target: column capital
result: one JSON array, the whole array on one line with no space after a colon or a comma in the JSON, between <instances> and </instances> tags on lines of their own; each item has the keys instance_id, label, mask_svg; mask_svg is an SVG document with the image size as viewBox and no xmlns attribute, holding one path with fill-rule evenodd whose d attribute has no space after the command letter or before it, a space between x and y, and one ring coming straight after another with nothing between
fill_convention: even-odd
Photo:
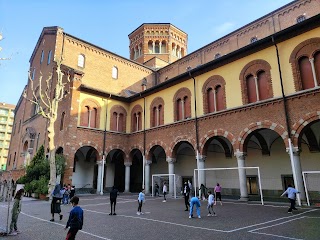
<instances>
[{"instance_id":1,"label":"column capital","mask_svg":"<svg viewBox=\"0 0 320 240\"><path fill-rule=\"evenodd\" d=\"M176 162L176 158L167 157L166 160L168 163L172 163L172 164Z\"/></svg>"},{"instance_id":2,"label":"column capital","mask_svg":"<svg viewBox=\"0 0 320 240\"><path fill-rule=\"evenodd\" d=\"M296 156L300 156L300 155L301 149L300 151L299 147L292 147L293 155ZM289 148L286 148L286 152L290 155Z\"/></svg>"},{"instance_id":3,"label":"column capital","mask_svg":"<svg viewBox=\"0 0 320 240\"><path fill-rule=\"evenodd\" d=\"M98 165L102 165L103 161L102 163L102 160L98 161L96 161L97 166Z\"/></svg>"},{"instance_id":4,"label":"column capital","mask_svg":"<svg viewBox=\"0 0 320 240\"><path fill-rule=\"evenodd\" d=\"M245 160L245 158L247 154L245 152L241 152L237 150L234 154L238 160Z\"/></svg>"},{"instance_id":5,"label":"column capital","mask_svg":"<svg viewBox=\"0 0 320 240\"><path fill-rule=\"evenodd\" d=\"M309 60L310 62L314 62L314 58L309 58Z\"/></svg>"},{"instance_id":6,"label":"column capital","mask_svg":"<svg viewBox=\"0 0 320 240\"><path fill-rule=\"evenodd\" d=\"M199 155L199 160L198 158L199 162L205 162L206 161L206 157L208 156L203 155Z\"/></svg>"},{"instance_id":7,"label":"column capital","mask_svg":"<svg viewBox=\"0 0 320 240\"><path fill-rule=\"evenodd\" d=\"M128 162L124 162L124 164L126 167L130 167L132 164L132 162L130 162L126 161Z\"/></svg>"},{"instance_id":8,"label":"column capital","mask_svg":"<svg viewBox=\"0 0 320 240\"><path fill-rule=\"evenodd\" d=\"M152 164L152 160L145 160L145 165L149 165Z\"/></svg>"}]
</instances>

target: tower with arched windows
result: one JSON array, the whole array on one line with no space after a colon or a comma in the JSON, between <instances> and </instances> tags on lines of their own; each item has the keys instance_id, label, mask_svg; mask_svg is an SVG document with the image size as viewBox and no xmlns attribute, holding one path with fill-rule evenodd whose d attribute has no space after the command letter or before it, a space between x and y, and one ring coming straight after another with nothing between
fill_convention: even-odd
<instances>
[{"instance_id":1,"label":"tower with arched windows","mask_svg":"<svg viewBox=\"0 0 320 240\"><path fill-rule=\"evenodd\" d=\"M155 68L160 68L165 66L183 57L187 54L187 43L188 35L180 29L169 23L145 23L140 26L128 35L130 42L129 48L130 54L130 59L145 65Z\"/></svg>"}]
</instances>

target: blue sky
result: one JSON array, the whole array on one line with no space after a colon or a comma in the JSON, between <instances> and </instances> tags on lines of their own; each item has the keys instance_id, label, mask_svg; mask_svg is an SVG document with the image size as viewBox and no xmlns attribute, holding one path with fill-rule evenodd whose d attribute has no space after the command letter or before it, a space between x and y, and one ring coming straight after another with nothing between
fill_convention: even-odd
<instances>
[{"instance_id":1,"label":"blue sky","mask_svg":"<svg viewBox=\"0 0 320 240\"><path fill-rule=\"evenodd\" d=\"M27 81L27 74L29 67L29 60L43 27L52 26L58 26L63 28L65 32L127 58L129 57L129 45L128 34L144 23L171 23L188 34L188 54L219 38L265 15L292 1L290 0L230 0L226 1L208 0L187 1L183 0L163 0L159 1L133 0L108 1L62 0L49 1L33 0L0 0L0 31L4 38L0 43L1 50L0 58L11 57L11 60L0 60L0 102L16 104Z\"/></svg>"}]
</instances>

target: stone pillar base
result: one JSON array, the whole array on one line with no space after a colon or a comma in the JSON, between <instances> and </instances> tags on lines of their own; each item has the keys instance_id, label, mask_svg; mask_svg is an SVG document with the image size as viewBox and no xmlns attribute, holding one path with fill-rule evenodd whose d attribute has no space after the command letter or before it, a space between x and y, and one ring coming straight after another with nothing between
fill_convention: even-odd
<instances>
[{"instance_id":1,"label":"stone pillar base","mask_svg":"<svg viewBox=\"0 0 320 240\"><path fill-rule=\"evenodd\" d=\"M249 197L239 197L241 198L237 200L241 202L245 202L249 201Z\"/></svg>"}]
</instances>

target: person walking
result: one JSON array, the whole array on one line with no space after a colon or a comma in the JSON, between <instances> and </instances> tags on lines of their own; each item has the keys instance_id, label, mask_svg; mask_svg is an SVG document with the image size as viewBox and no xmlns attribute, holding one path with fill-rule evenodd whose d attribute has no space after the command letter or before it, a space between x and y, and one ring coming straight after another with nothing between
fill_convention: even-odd
<instances>
[{"instance_id":1,"label":"person walking","mask_svg":"<svg viewBox=\"0 0 320 240\"><path fill-rule=\"evenodd\" d=\"M75 187L73 184L70 189L70 197L69 195L70 199L75 195Z\"/></svg>"},{"instance_id":2,"label":"person walking","mask_svg":"<svg viewBox=\"0 0 320 240\"><path fill-rule=\"evenodd\" d=\"M186 208L185 211L186 211L190 210L188 209L190 205L189 204L189 200L190 190L189 186L187 182L185 182L184 185L183 193L184 195L185 204Z\"/></svg>"},{"instance_id":3,"label":"person walking","mask_svg":"<svg viewBox=\"0 0 320 240\"><path fill-rule=\"evenodd\" d=\"M221 189L222 189L219 183L218 182L214 189L215 197L215 201L214 205L216 205L218 198L220 202L220 205L222 205L221 194Z\"/></svg>"},{"instance_id":4,"label":"person walking","mask_svg":"<svg viewBox=\"0 0 320 240\"><path fill-rule=\"evenodd\" d=\"M206 199L206 191L207 189L204 184L201 184L200 187L200 197L203 201L204 200Z\"/></svg>"},{"instance_id":5,"label":"person walking","mask_svg":"<svg viewBox=\"0 0 320 240\"><path fill-rule=\"evenodd\" d=\"M51 205L51 211L52 219L51 217L50 221L55 221L54 218L54 214L57 213L59 214L59 219L62 220L63 216L61 213L61 206L60 206L63 196L63 189L61 189L60 184L56 184L55 188L54 189L51 194L52 198Z\"/></svg>"},{"instance_id":6,"label":"person walking","mask_svg":"<svg viewBox=\"0 0 320 240\"><path fill-rule=\"evenodd\" d=\"M65 230L69 228L69 230L66 237L66 240L74 240L76 235L78 231L82 229L83 225L83 211L81 207L79 205L78 207L79 201L79 197L75 196L74 197L70 199L70 203L71 203L73 207L71 211L70 212L68 220L66 225Z\"/></svg>"},{"instance_id":7,"label":"person walking","mask_svg":"<svg viewBox=\"0 0 320 240\"><path fill-rule=\"evenodd\" d=\"M137 215L139 215L143 214L142 211L142 205L145 201L145 196L144 191L145 193L144 189L142 189L138 196L138 208Z\"/></svg>"},{"instance_id":8,"label":"person walking","mask_svg":"<svg viewBox=\"0 0 320 240\"><path fill-rule=\"evenodd\" d=\"M211 191L210 189L208 192L208 203L207 207L208 211L209 212L207 216L216 216L216 214L213 209L213 205L215 201L214 196Z\"/></svg>"},{"instance_id":9,"label":"person walking","mask_svg":"<svg viewBox=\"0 0 320 240\"><path fill-rule=\"evenodd\" d=\"M163 202L166 202L167 186L165 181L163 184L163 192L164 198Z\"/></svg>"},{"instance_id":10,"label":"person walking","mask_svg":"<svg viewBox=\"0 0 320 240\"><path fill-rule=\"evenodd\" d=\"M287 195L288 199L290 202L290 208L288 209L288 213L292 213L292 210L298 210L295 206L296 198L296 194L301 192L299 192L294 188L293 188L291 184L288 184L288 187L286 191L284 191L282 195L281 196L281 197L285 195Z\"/></svg>"},{"instance_id":11,"label":"person walking","mask_svg":"<svg viewBox=\"0 0 320 240\"><path fill-rule=\"evenodd\" d=\"M197 212L198 218L201 218L200 211L201 204L199 199L197 198L199 197L192 197L190 203L190 209L189 218L193 218L193 211L194 205L196 206L196 210Z\"/></svg>"},{"instance_id":12,"label":"person walking","mask_svg":"<svg viewBox=\"0 0 320 240\"><path fill-rule=\"evenodd\" d=\"M115 186L113 186L111 191L110 194L110 201L111 213L110 211L109 215L116 215L115 209L116 205L116 201L118 194L118 188L117 190ZM113 212L112 210L113 208Z\"/></svg>"},{"instance_id":13,"label":"person walking","mask_svg":"<svg viewBox=\"0 0 320 240\"><path fill-rule=\"evenodd\" d=\"M192 190L192 184L190 180L188 180L188 184L190 191L190 195L192 195L193 188Z\"/></svg>"},{"instance_id":14,"label":"person walking","mask_svg":"<svg viewBox=\"0 0 320 240\"><path fill-rule=\"evenodd\" d=\"M21 201L24 191L24 189L19 189L21 190L18 190L14 198L14 202L12 210L12 217L10 226L10 230L8 234L10 236L16 235L21 232L17 229L17 223L19 214L21 211Z\"/></svg>"},{"instance_id":15,"label":"person walking","mask_svg":"<svg viewBox=\"0 0 320 240\"><path fill-rule=\"evenodd\" d=\"M156 182L155 187L155 196L159 195L157 196L159 197L160 196L159 193L159 186Z\"/></svg>"}]
</instances>

